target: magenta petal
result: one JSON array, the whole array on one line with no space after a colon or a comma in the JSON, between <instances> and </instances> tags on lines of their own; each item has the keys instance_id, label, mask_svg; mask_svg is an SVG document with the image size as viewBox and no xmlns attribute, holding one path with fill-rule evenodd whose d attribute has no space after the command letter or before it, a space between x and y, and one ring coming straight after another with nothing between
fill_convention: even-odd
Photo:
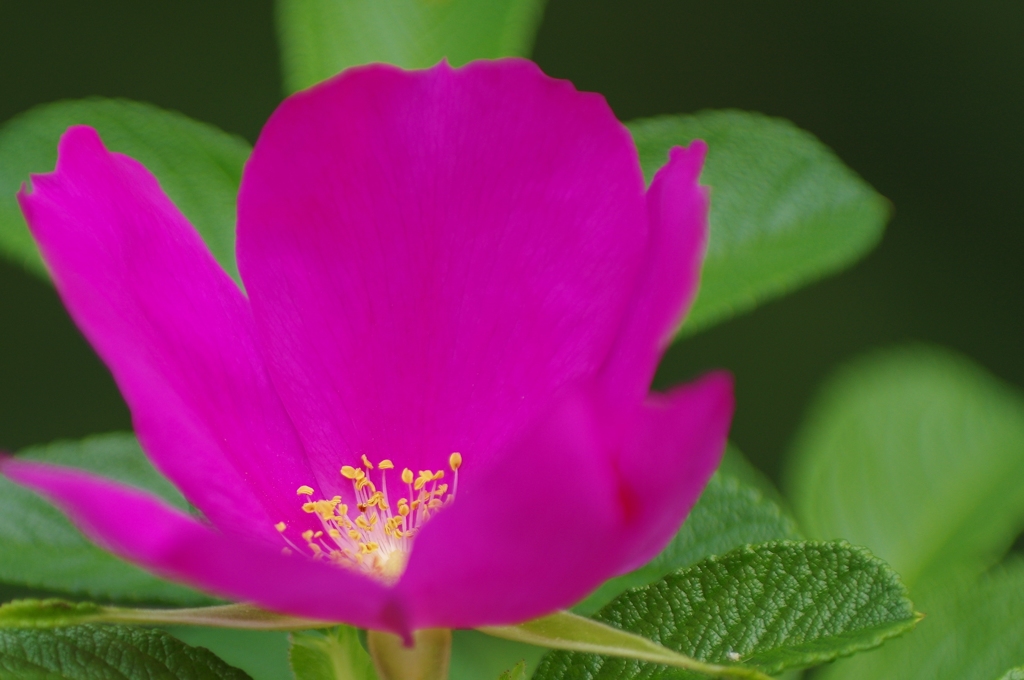
<instances>
[{"instance_id":1,"label":"magenta petal","mask_svg":"<svg viewBox=\"0 0 1024 680\"><path fill-rule=\"evenodd\" d=\"M547 418L502 455L471 485L460 486L456 501L429 521L416 540L406 572L396 588L406 605L413 627L463 627L520 622L573 604L610 576L621 559L613 539L622 531L618 480L612 465L612 442L607 441L594 395L580 390L563 399Z\"/></svg>"},{"instance_id":2,"label":"magenta petal","mask_svg":"<svg viewBox=\"0 0 1024 680\"><path fill-rule=\"evenodd\" d=\"M261 541L223 535L145 493L77 470L10 459L0 460L0 473L38 492L59 506L85 534L112 552L163 577L181 581L220 596L254 603L274 611L329 621L344 621L358 626L404 633L408 630L388 588L368 578L299 556L287 556Z\"/></svg>"},{"instance_id":3,"label":"magenta petal","mask_svg":"<svg viewBox=\"0 0 1024 680\"><path fill-rule=\"evenodd\" d=\"M136 431L149 457L213 523L224 531L262 534L278 540L272 527L277 521L311 522L301 511L294 492L299 485L314 483L292 425L270 383L256 345L251 311L245 297L216 263L193 228L167 198L152 175L133 159L107 152L94 129L74 126L62 138L55 173L33 177L33 192L22 191L18 198L61 296L77 324L112 371L131 410Z\"/></svg>"},{"instance_id":4,"label":"magenta petal","mask_svg":"<svg viewBox=\"0 0 1024 680\"><path fill-rule=\"evenodd\" d=\"M668 543L696 502L721 460L734 408L733 382L729 373L716 372L667 393L649 396L616 465L622 476L622 496L628 499L626 523L629 527L622 539L622 554L626 559L619 568L619 574L647 563Z\"/></svg>"},{"instance_id":5,"label":"magenta petal","mask_svg":"<svg viewBox=\"0 0 1024 680\"><path fill-rule=\"evenodd\" d=\"M650 236L643 273L611 360L603 374L612 400L617 403L634 404L642 400L648 389L659 361L695 297L707 241L709 200L707 189L697 184L707 149L704 141L696 140L687 148L675 147L670 151L668 163L657 172L647 194Z\"/></svg>"},{"instance_id":6,"label":"magenta petal","mask_svg":"<svg viewBox=\"0 0 1024 680\"><path fill-rule=\"evenodd\" d=\"M287 100L269 121L246 168L239 200L239 261L275 383L302 436L322 483L336 478L338 464L356 462L360 453L414 469L442 467L450 451L462 451L470 476L561 387L603 366L628 303L647 240L647 211L636 153L630 138L600 95L578 93L569 83L545 77L535 65L521 60L500 60L453 69L444 63L426 71L406 72L381 64L353 70Z\"/></svg>"},{"instance_id":7,"label":"magenta petal","mask_svg":"<svg viewBox=\"0 0 1024 680\"><path fill-rule=\"evenodd\" d=\"M414 628L434 626L466 627L523 621L574 604L607 579L644 564L657 554L676 532L720 462L733 409L732 378L719 372L650 400L629 419L610 419L598 389L576 392L567 397L547 419L503 455L471 488L460 489L455 503L430 520L417 539L406 572L396 587ZM623 437L619 422L631 422Z\"/></svg>"}]
</instances>

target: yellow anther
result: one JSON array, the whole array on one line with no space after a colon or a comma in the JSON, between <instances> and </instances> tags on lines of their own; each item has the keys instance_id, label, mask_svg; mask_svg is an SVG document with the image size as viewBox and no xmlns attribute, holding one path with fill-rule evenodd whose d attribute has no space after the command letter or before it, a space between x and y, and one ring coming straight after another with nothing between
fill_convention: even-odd
<instances>
[{"instance_id":1,"label":"yellow anther","mask_svg":"<svg viewBox=\"0 0 1024 680\"><path fill-rule=\"evenodd\" d=\"M383 483L385 470L396 469L392 460L384 459L375 465L366 454L360 454L361 465L340 467L339 474L353 483L353 513L349 516L349 505L343 503L340 494L328 499L314 500L315 488L305 485L297 490L298 495L308 497L301 507L306 513L317 514L323 530L308 529L300 534L308 547L301 549L284 538L289 547L285 553L295 550L315 559L326 559L335 565L358 570L391 583L400 576L415 538L426 521L454 500L455 493L447 483L439 483L449 471L428 469L414 471L403 467L400 476L402 482L409 485L410 498L399 498L394 508L389 502L386 487L382 486L380 492L370 478L378 468L381 472L377 481ZM457 471L462 463L461 453L451 453L448 461L451 471ZM283 534L289 529L285 522L279 522L274 528Z\"/></svg>"},{"instance_id":2,"label":"yellow anther","mask_svg":"<svg viewBox=\"0 0 1024 680\"><path fill-rule=\"evenodd\" d=\"M430 471L420 471L418 476L414 484L414 490L420 490L424 486L435 478Z\"/></svg>"}]
</instances>

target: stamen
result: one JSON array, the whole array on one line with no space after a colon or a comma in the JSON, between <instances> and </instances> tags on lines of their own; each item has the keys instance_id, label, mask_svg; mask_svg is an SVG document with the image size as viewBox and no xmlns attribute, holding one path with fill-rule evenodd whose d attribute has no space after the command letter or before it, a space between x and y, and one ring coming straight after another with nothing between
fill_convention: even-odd
<instances>
[{"instance_id":1,"label":"stamen","mask_svg":"<svg viewBox=\"0 0 1024 680\"><path fill-rule=\"evenodd\" d=\"M402 470L400 477L409 490L408 497L401 497L394 506L397 512L393 512L389 499L385 472L395 467L391 460L383 459L375 466L365 454L361 455L362 468L347 465L340 468L340 475L352 483L355 517L349 517L349 507L339 495L329 499L312 500L314 489L303 484L296 493L310 499L301 505L304 512L317 515L323 530L307 530L300 534L307 547L306 554L314 559L329 559L330 563L367 573L389 583L396 580L405 568L414 538L424 523L435 513L455 500L458 482L458 471L462 463L462 455L456 451L449 456L448 466L455 475L450 494L448 483L437 483L446 476L444 470L419 470L415 475L408 467ZM303 551L288 539L284 521L274 525L289 547L283 548L284 555ZM379 470L380 491L369 476L374 470Z\"/></svg>"}]
</instances>

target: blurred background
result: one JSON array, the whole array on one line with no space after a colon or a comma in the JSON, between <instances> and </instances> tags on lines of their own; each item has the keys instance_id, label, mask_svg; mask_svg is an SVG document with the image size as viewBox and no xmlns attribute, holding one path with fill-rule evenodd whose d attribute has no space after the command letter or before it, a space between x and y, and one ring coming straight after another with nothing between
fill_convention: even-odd
<instances>
[{"instance_id":1,"label":"blurred background","mask_svg":"<svg viewBox=\"0 0 1024 680\"><path fill-rule=\"evenodd\" d=\"M937 343L959 350L1015 386L1024 388L1024 197L1024 3L1007 0L862 0L852 3L800 0L723 0L713 3L684 0L549 0L533 57L549 75L571 79L578 88L603 93L621 119L731 107L785 117L817 135L894 204L895 215L879 248L854 268L679 343L668 353L657 380L661 386L677 383L711 367L726 367L736 374L738 403L732 438L757 465L774 477L804 409L825 377L846 360L875 347L913 341ZM177 110L253 141L283 92L270 0L132 0L19 2L0 0L0 122L39 103L94 95L126 97ZM129 415L109 375L70 322L50 285L0 260L0 450L130 427Z\"/></svg>"}]
</instances>

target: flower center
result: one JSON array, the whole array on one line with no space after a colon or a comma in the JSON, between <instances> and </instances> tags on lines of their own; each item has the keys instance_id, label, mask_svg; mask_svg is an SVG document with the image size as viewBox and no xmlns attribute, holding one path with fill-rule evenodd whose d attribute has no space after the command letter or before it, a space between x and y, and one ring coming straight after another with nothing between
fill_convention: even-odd
<instances>
[{"instance_id":1,"label":"flower center","mask_svg":"<svg viewBox=\"0 0 1024 680\"><path fill-rule=\"evenodd\" d=\"M313 500L314 489L305 485L297 488L297 494L308 498L302 507L305 512L318 515L323 530L307 530L300 535L306 546L305 551L286 536L287 526L283 521L274 526L289 546L282 550L286 555L295 551L306 552L316 559L326 559L335 565L360 571L389 583L397 580L406 566L414 537L423 525L433 514L454 501L458 484L458 470L462 463L462 455L457 452L449 456L449 466L454 475L452 487L440 481L446 476L444 471L420 470L416 475L407 467L401 472L400 479L404 489L396 504L392 506L388 493L387 472L395 467L390 460L382 460L376 466L363 454L361 468L344 465L339 473L353 484L355 505L352 509L338 496L328 499ZM377 485L370 479L377 476Z\"/></svg>"}]
</instances>

